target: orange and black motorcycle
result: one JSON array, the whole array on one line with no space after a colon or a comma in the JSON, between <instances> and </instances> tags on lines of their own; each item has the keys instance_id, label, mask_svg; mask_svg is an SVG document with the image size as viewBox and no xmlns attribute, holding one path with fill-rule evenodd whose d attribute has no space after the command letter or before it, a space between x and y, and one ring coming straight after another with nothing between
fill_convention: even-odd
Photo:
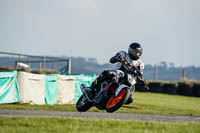
<instances>
[{"instance_id":1,"label":"orange and black motorcycle","mask_svg":"<svg viewBox=\"0 0 200 133\"><path fill-rule=\"evenodd\" d=\"M139 81L145 81L142 74L141 73L136 67L130 65L127 61L123 60L122 66L123 65L126 71L116 70L113 78L108 81L101 83L101 87L95 89L95 93L93 97L88 96L86 92L87 90L91 88L86 87L84 84L81 84L81 87L80 87L83 94L82 95L78 100L76 104L76 107L79 112L84 112L91 108L93 106L101 110L105 110L108 112L113 112L117 110L121 107L122 107L125 102L126 102L133 91L134 91L132 86L134 86L135 85L138 78L141 80Z\"/></svg>"}]
</instances>

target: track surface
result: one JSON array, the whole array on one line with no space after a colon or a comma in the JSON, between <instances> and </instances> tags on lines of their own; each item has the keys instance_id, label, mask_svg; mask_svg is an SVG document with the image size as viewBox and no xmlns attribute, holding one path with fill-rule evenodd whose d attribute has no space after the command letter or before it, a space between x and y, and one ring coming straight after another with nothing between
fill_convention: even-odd
<instances>
[{"instance_id":1,"label":"track surface","mask_svg":"<svg viewBox=\"0 0 200 133\"><path fill-rule=\"evenodd\" d=\"M48 111L30 110L16 110L4 109L0 109L0 118L1 116L12 117L18 116L23 117L31 117L35 116L44 117L72 117L81 118L94 119L109 118L114 119L133 120L141 120L152 121L156 121L175 122L181 122L179 121L186 122L192 121L195 122L200 122L200 116L180 116L160 115L142 114L134 114L116 113L109 113L91 112L82 112L84 113L76 112L68 112L52 111Z\"/></svg>"}]
</instances>

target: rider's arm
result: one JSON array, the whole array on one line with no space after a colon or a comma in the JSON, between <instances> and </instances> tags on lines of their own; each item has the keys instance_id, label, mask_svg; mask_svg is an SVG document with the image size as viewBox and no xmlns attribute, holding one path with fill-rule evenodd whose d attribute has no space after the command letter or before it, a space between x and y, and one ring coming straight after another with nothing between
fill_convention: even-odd
<instances>
[{"instance_id":1,"label":"rider's arm","mask_svg":"<svg viewBox=\"0 0 200 133\"><path fill-rule=\"evenodd\" d=\"M143 78L142 79L138 78L137 79L137 83L144 85L146 89L147 88L148 90L148 82ZM143 77L144 66L144 64L142 61L137 68L138 68L141 74L141 77Z\"/></svg>"},{"instance_id":2,"label":"rider's arm","mask_svg":"<svg viewBox=\"0 0 200 133\"><path fill-rule=\"evenodd\" d=\"M121 55L119 51L117 54L110 59L110 63L115 64L113 63L120 62L120 59Z\"/></svg>"},{"instance_id":3,"label":"rider's arm","mask_svg":"<svg viewBox=\"0 0 200 133\"><path fill-rule=\"evenodd\" d=\"M139 71L139 73L137 74L141 75L137 78L137 82L140 84L144 84L144 79L143 78L141 79L140 77L143 77L144 65L144 64L140 59L139 62L137 66L136 67Z\"/></svg>"},{"instance_id":4,"label":"rider's arm","mask_svg":"<svg viewBox=\"0 0 200 133\"><path fill-rule=\"evenodd\" d=\"M115 57L116 56L113 57L110 59L110 63L114 64L115 63L118 61Z\"/></svg>"}]
</instances>

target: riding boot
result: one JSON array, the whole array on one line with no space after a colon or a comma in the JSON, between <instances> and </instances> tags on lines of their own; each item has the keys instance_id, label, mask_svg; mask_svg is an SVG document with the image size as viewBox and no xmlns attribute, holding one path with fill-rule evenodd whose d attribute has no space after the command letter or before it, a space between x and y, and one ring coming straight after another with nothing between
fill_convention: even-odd
<instances>
[{"instance_id":1,"label":"riding boot","mask_svg":"<svg viewBox=\"0 0 200 133\"><path fill-rule=\"evenodd\" d=\"M99 88L96 87L100 87L99 86L101 83L101 78L99 77L95 79L92 83L90 87L90 89L92 92L93 94L94 92L94 90Z\"/></svg>"}]
</instances>

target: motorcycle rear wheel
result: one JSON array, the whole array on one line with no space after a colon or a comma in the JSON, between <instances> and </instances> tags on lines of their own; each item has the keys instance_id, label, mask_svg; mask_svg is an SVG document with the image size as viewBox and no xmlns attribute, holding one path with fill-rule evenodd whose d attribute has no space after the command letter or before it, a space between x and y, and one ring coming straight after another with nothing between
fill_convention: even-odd
<instances>
[{"instance_id":1,"label":"motorcycle rear wheel","mask_svg":"<svg viewBox=\"0 0 200 133\"><path fill-rule=\"evenodd\" d=\"M129 97L131 93L129 89L127 88L123 88L118 94L117 96L111 96L106 105L106 111L110 113L115 111L119 109L127 100Z\"/></svg>"},{"instance_id":2,"label":"motorcycle rear wheel","mask_svg":"<svg viewBox=\"0 0 200 133\"><path fill-rule=\"evenodd\" d=\"M93 103L88 101L84 95L82 95L78 100L76 104L76 109L80 112L84 112L90 109L93 105Z\"/></svg>"}]
</instances>

